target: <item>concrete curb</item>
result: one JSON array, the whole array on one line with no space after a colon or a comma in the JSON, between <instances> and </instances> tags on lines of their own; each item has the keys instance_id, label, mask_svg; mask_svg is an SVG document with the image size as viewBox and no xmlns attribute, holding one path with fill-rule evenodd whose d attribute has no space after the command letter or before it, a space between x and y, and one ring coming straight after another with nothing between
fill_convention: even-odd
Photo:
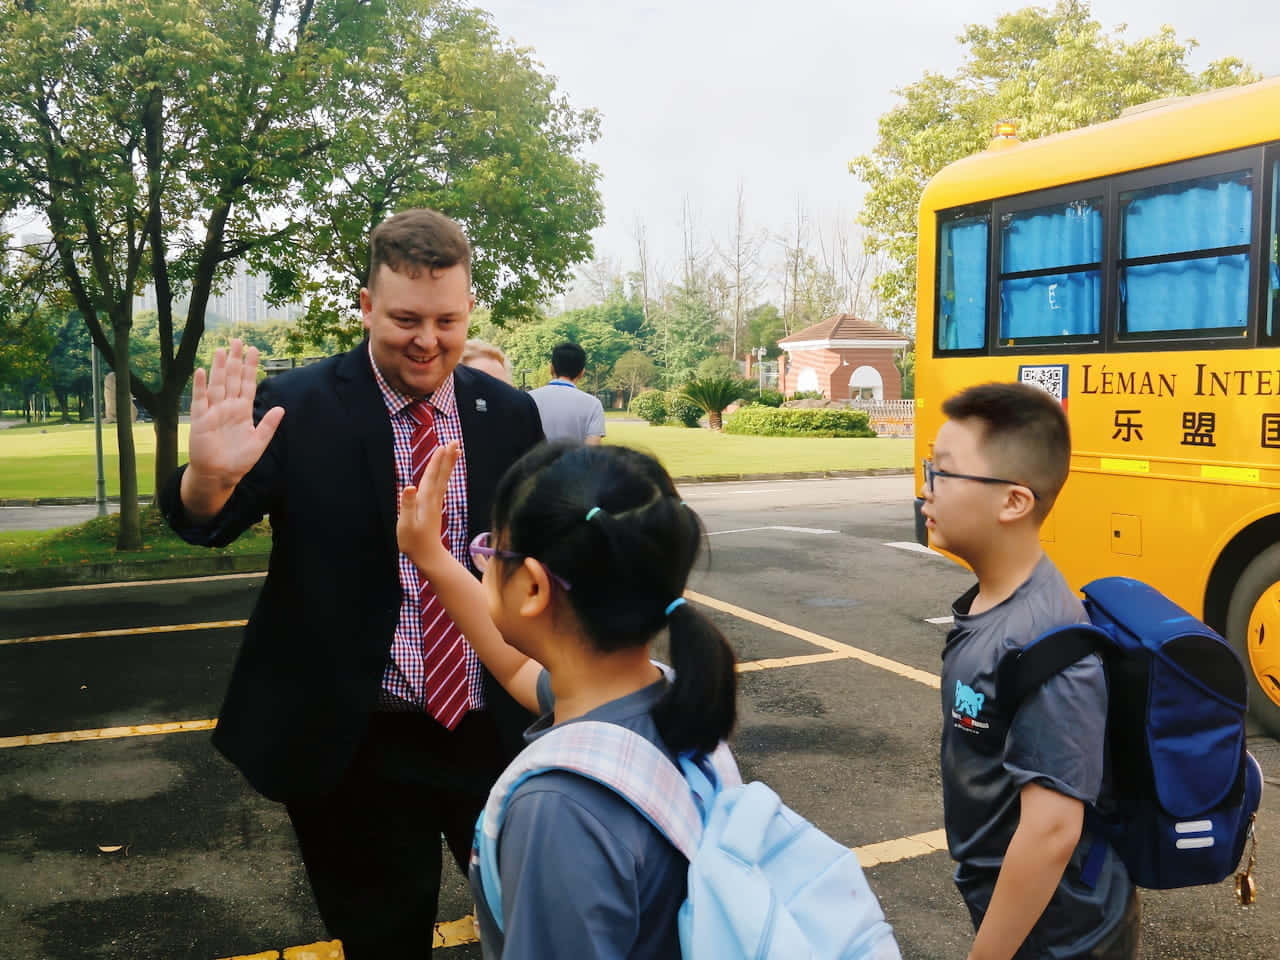
<instances>
[{"instance_id":1,"label":"concrete curb","mask_svg":"<svg viewBox=\"0 0 1280 960\"><path fill-rule=\"evenodd\" d=\"M128 582L266 571L269 553L242 555L214 554L204 557L118 562L28 569L0 568L0 592L4 592L119 582ZM672 478L678 484L782 480L827 479L910 475L912 471L900 468L873 468L864 470L832 470L786 473L754 473L695 475ZM0 506L37 506L94 504L94 498L38 498L29 500L0 499Z\"/></svg>"},{"instance_id":2,"label":"concrete curb","mask_svg":"<svg viewBox=\"0 0 1280 960\"><path fill-rule=\"evenodd\" d=\"M882 476L910 476L914 472L908 468L886 467L857 470L827 470L802 472L693 475L673 477L673 483L680 484L726 482L762 481L818 479L860 478Z\"/></svg>"},{"instance_id":3,"label":"concrete curb","mask_svg":"<svg viewBox=\"0 0 1280 960\"><path fill-rule=\"evenodd\" d=\"M0 498L0 507L27 507L92 505L98 503L95 497L38 497L36 498ZM154 498L149 495L139 496L139 506L145 506L150 505ZM119 504L120 500L118 495L106 496L106 502L112 504Z\"/></svg>"},{"instance_id":4,"label":"concrete curb","mask_svg":"<svg viewBox=\"0 0 1280 960\"><path fill-rule=\"evenodd\" d=\"M873 476L910 475L913 471L909 468L886 467L857 470L829 470L769 473L736 473L701 475L689 475L673 477L674 483L697 483L803 479L851 478ZM92 505L98 502L93 497L41 497L37 498L0 498L0 507L22 507ZM149 505L154 498L142 495L139 499L139 505ZM119 504L119 497L114 495L106 498L108 503Z\"/></svg>"}]
</instances>

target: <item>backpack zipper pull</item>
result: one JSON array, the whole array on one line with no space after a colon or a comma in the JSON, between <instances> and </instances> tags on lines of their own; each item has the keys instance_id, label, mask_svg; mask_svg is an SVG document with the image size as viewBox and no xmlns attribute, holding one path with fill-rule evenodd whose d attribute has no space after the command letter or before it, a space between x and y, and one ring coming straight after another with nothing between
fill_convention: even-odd
<instances>
[{"instance_id":1,"label":"backpack zipper pull","mask_svg":"<svg viewBox=\"0 0 1280 960\"><path fill-rule=\"evenodd\" d=\"M1257 845L1255 827L1256 813L1250 817L1249 837L1251 846L1248 862L1244 871L1235 875L1235 891L1237 899L1241 906L1249 906L1255 903L1257 895L1257 886L1252 874L1256 859L1256 849Z\"/></svg>"}]
</instances>

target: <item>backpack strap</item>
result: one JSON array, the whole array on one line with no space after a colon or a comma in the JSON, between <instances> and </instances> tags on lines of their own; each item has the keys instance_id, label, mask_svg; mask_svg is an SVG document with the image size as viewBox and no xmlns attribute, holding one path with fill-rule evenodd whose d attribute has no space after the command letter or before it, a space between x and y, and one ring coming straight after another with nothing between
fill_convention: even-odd
<instances>
[{"instance_id":1,"label":"backpack strap","mask_svg":"<svg viewBox=\"0 0 1280 960\"><path fill-rule=\"evenodd\" d=\"M1003 680L1001 693L1015 710L1049 679L1077 662L1094 653L1101 654L1110 647L1110 640L1105 632L1090 624L1076 624L1048 632L1026 647L1011 662L1010 673ZM1012 690L1012 698L1005 695L1006 690Z\"/></svg>"},{"instance_id":2,"label":"backpack strap","mask_svg":"<svg viewBox=\"0 0 1280 960\"><path fill-rule=\"evenodd\" d=\"M494 785L478 823L475 844L485 900L499 930L503 927L497 844L506 810L517 788L529 778L558 769L576 773L613 790L664 835L685 857L691 860L701 839L703 818L685 776L661 749L635 732L615 724L599 721L580 721L555 728L533 742L516 758ZM741 782L728 748L723 743L706 763L714 774L731 772Z\"/></svg>"},{"instance_id":3,"label":"backpack strap","mask_svg":"<svg viewBox=\"0 0 1280 960\"><path fill-rule=\"evenodd\" d=\"M1109 648L1111 640L1103 630L1089 624L1076 624L1048 632L1026 647L1011 662L1010 675L1005 679L1008 685L1001 688L1013 690L1011 701L1015 711L1050 678L1095 652L1100 655ZM1081 877L1082 883L1091 890L1095 887L1105 860L1107 844L1093 822L1092 808L1086 806L1086 828L1095 834L1082 866Z\"/></svg>"}]
</instances>

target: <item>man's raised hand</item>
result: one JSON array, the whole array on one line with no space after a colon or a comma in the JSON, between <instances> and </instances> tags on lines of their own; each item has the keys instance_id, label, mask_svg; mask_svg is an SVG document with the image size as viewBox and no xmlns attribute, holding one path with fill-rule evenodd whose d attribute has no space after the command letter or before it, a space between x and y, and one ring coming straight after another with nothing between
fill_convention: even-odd
<instances>
[{"instance_id":1,"label":"man's raised hand","mask_svg":"<svg viewBox=\"0 0 1280 960\"><path fill-rule=\"evenodd\" d=\"M233 339L229 350L217 349L207 379L203 369L196 369L193 380L189 445L189 466L182 479L182 500L188 514L198 520L210 518L221 509L238 483L258 461L270 442L285 412L282 407L272 407L255 426L253 416L258 356L257 348L245 349L241 340Z\"/></svg>"}]
</instances>

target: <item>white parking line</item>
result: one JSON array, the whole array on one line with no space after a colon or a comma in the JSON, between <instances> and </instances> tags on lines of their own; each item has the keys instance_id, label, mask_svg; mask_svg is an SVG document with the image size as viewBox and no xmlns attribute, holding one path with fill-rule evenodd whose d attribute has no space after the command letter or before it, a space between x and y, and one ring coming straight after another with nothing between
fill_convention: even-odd
<instances>
[{"instance_id":1,"label":"white parking line","mask_svg":"<svg viewBox=\"0 0 1280 960\"><path fill-rule=\"evenodd\" d=\"M829 535L838 533L839 531L830 529L801 527L780 525L768 525L745 528L738 528L729 530L709 532L708 537L713 536L760 531L773 530L814 535Z\"/></svg>"},{"instance_id":2,"label":"white parking line","mask_svg":"<svg viewBox=\"0 0 1280 960\"><path fill-rule=\"evenodd\" d=\"M910 552L920 553L936 557L946 559L943 554L931 548L912 541L904 541L902 542L889 542L884 544L885 546Z\"/></svg>"},{"instance_id":3,"label":"white parking line","mask_svg":"<svg viewBox=\"0 0 1280 960\"><path fill-rule=\"evenodd\" d=\"M943 616L945 617L925 618L925 622L934 625L954 625L954 616Z\"/></svg>"}]
</instances>

